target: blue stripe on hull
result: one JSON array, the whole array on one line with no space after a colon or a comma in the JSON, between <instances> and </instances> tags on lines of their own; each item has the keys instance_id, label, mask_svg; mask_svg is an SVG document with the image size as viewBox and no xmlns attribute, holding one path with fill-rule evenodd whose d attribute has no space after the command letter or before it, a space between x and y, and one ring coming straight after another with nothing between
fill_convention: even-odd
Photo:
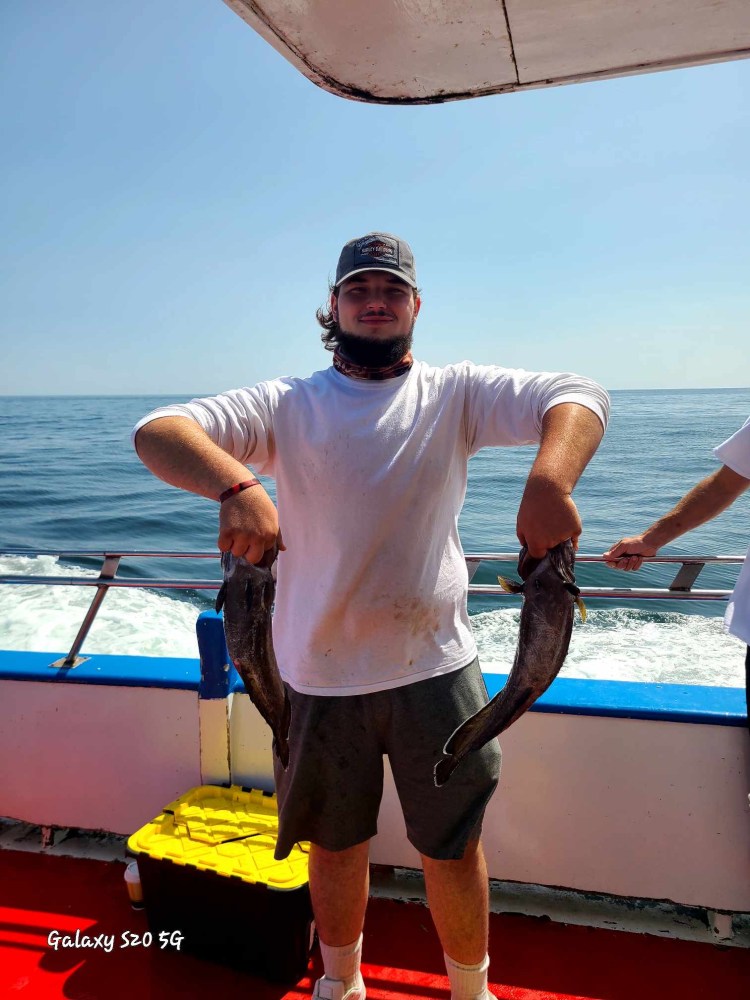
<instances>
[{"instance_id":1,"label":"blue stripe on hull","mask_svg":"<svg viewBox=\"0 0 750 1000\"><path fill-rule=\"evenodd\" d=\"M224 639L222 618L213 611L201 613L197 623L197 631L200 659L92 654L88 660L75 668L65 669L52 667L51 663L63 657L65 652L24 652L0 650L0 679L197 690L202 698L224 698L229 692L244 692L244 685L229 660ZM549 713L627 718L688 723L740 726L747 726L745 692L740 688L564 678L559 678L530 710ZM507 681L506 674L484 673L489 696L494 697Z\"/></svg>"}]
</instances>

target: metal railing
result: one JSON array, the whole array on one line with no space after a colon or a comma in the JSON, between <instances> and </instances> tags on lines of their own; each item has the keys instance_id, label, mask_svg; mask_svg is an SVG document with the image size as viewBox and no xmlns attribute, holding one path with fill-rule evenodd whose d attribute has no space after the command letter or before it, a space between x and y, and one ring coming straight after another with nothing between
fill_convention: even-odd
<instances>
[{"instance_id":1,"label":"metal railing","mask_svg":"<svg viewBox=\"0 0 750 1000\"><path fill-rule=\"evenodd\" d=\"M0 584L50 586L82 586L95 587L97 591L88 609L68 654L50 665L62 668L74 667L86 661L87 657L78 656L109 588L171 589L186 590L218 590L221 585L221 580L135 578L116 578L122 560L128 558L210 559L218 562L218 554L214 552L110 551L68 550L40 550L6 549L0 555L33 557L48 556L70 559L97 559L103 561L98 577L30 576L26 575L0 574Z\"/></svg>"},{"instance_id":2,"label":"metal railing","mask_svg":"<svg viewBox=\"0 0 750 1000\"><path fill-rule=\"evenodd\" d=\"M707 556L701 555L679 556L665 556L643 557L643 563L670 564L680 564L677 573L667 588L581 587L581 598L590 598L646 600L655 599L715 601L728 599L732 590L697 590L693 587L700 573L707 564L743 564L745 556ZM480 554L465 554L471 580L481 562L490 560L501 561L517 561L517 554L501 553L484 553ZM476 594L503 595L507 593L498 585L471 585L468 592ZM595 554L576 554L576 564L589 563L605 563L603 556Z\"/></svg>"},{"instance_id":3,"label":"metal railing","mask_svg":"<svg viewBox=\"0 0 750 1000\"><path fill-rule=\"evenodd\" d=\"M67 656L54 662L51 666L69 668L86 661L79 653L107 593L112 588L137 588L157 590L219 590L221 579L116 577L122 559L210 559L217 563L220 555L216 552L133 551L47 550L4 549L0 555L29 557L52 556L59 558L101 560L101 568L97 577L63 576L37 576L0 574L0 585L73 586L95 587L96 592ZM745 556L714 556L692 555L644 557L644 563L679 564L679 569L667 588L582 587L580 597L585 598L636 600L668 599L672 600L719 601L727 599L732 591L723 589L697 590L693 586L705 566L711 564L742 564ZM516 564L518 556L516 552L466 553L470 595L509 596L500 585L471 583L481 563L490 561ZM603 556L595 554L576 554L576 563L604 563Z\"/></svg>"}]
</instances>

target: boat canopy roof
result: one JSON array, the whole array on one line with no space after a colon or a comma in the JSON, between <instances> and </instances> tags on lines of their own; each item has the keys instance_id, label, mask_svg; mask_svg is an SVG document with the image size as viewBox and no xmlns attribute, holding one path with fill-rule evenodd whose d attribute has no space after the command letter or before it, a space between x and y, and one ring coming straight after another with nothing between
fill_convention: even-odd
<instances>
[{"instance_id":1,"label":"boat canopy roof","mask_svg":"<svg viewBox=\"0 0 750 1000\"><path fill-rule=\"evenodd\" d=\"M649 0L643 4L625 0L364 0L224 0L228 5L311 81L336 95L368 102L398 104L431 103L735 59L750 56L750 2L746 0Z\"/></svg>"}]
</instances>

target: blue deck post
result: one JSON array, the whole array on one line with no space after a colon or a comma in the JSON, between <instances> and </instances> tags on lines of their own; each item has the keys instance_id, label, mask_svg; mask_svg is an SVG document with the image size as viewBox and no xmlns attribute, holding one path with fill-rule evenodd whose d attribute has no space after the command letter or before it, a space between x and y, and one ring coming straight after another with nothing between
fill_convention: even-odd
<instances>
[{"instance_id":1,"label":"blue deck post","mask_svg":"<svg viewBox=\"0 0 750 1000\"><path fill-rule=\"evenodd\" d=\"M196 631L199 650L201 678L199 688L199 698L208 700L224 699L228 697L232 676L235 672L228 653L225 640L222 615L212 610L207 610L200 614L196 623Z\"/></svg>"},{"instance_id":2,"label":"blue deck post","mask_svg":"<svg viewBox=\"0 0 750 1000\"><path fill-rule=\"evenodd\" d=\"M229 786L232 780L230 684L235 673L226 647L222 616L210 609L200 614L196 624L196 631L199 649L201 678L198 690L199 699L198 706L201 781L203 785L216 785Z\"/></svg>"}]
</instances>

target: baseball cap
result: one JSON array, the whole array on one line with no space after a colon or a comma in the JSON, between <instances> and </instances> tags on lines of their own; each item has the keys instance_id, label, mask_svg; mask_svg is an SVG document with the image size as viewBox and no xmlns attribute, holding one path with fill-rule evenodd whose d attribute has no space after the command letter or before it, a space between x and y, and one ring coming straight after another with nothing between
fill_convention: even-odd
<instances>
[{"instance_id":1,"label":"baseball cap","mask_svg":"<svg viewBox=\"0 0 750 1000\"><path fill-rule=\"evenodd\" d=\"M391 271L414 288L417 288L413 254L408 244L396 236L386 233L374 232L347 242L341 251L336 272L335 283L336 288L345 280L361 272L373 270L384 270Z\"/></svg>"}]
</instances>

